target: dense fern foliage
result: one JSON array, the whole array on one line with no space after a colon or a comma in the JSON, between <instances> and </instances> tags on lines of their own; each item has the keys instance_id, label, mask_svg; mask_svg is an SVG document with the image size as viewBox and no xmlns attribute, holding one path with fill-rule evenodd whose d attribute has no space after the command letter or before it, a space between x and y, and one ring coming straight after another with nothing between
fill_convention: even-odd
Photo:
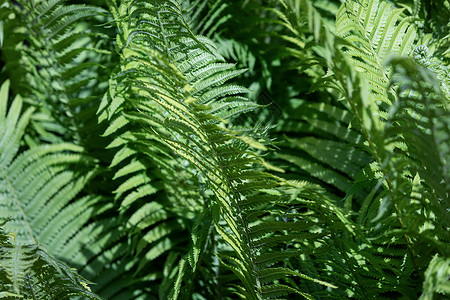
<instances>
[{"instance_id":1,"label":"dense fern foliage","mask_svg":"<svg viewBox=\"0 0 450 300\"><path fill-rule=\"evenodd\" d=\"M0 0L1 95L0 99L0 298L13 299L239 299L443 299L450 296L450 36L450 1L312 0L162 0L130 1Z\"/></svg>"}]
</instances>

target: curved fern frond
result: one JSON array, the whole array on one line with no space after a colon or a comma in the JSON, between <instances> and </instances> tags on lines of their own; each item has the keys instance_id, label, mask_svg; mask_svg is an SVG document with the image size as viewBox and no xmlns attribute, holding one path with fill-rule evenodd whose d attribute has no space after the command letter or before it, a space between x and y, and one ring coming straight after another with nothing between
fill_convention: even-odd
<instances>
[{"instance_id":1,"label":"curved fern frond","mask_svg":"<svg viewBox=\"0 0 450 300\"><path fill-rule=\"evenodd\" d=\"M280 183L276 177L264 172L265 167L280 170L270 166L254 150L266 150L263 135L253 135L231 125L228 121L246 111L259 107L241 95L246 90L236 85L223 85L244 72L224 62L211 41L200 36L195 36L185 21L179 4L174 1L157 1L149 3L122 4L119 8L112 7L117 22L129 16L132 21L118 38L121 43L121 67L111 81L110 91L105 97L98 113L100 121L112 119L108 136L133 123L133 130L120 138L122 142L113 142L114 146L120 146L121 160L125 161L135 156L137 152L129 147L144 138L151 147L143 150L150 157L165 155L176 159L177 163L195 171L191 174L180 174L196 189L204 182L207 188L202 192L205 203L193 201L195 206L189 210L197 212L197 221L206 219L210 207L215 230L211 232L208 226L195 225L202 232L202 237L194 240L190 251L180 263L180 271L173 297L178 297L177 291L184 290L189 293L189 286L179 288L181 281L189 266L193 274L204 255L211 255L208 245L222 245L217 251L221 262L216 268L225 267L235 273L233 283L240 285L240 294L247 299L258 299L263 297L263 291L273 281L261 283L258 276L264 267L258 265L258 250L252 246L259 236L252 236L250 222L258 222L249 218L254 210L242 208L241 204L247 197L268 194L263 204L269 214L262 224L278 220L280 227L284 225L277 208L270 204L283 195L270 195ZM169 257L168 252L176 248L178 241L173 235L184 229L166 228L164 224L155 224L161 218L170 223L169 214L160 209L160 214L152 212L162 200L155 200L145 205L139 204L144 198L140 197L127 204L141 207L134 215L140 219L132 218L132 223L148 231L149 235L138 244L138 253L145 248L146 252L138 272L145 265L163 253ZM155 165L170 173L175 166L164 164L159 160L153 160ZM298 292L297 284L286 283L284 292ZM269 242L278 244L280 248L292 240L287 237ZM274 256L270 259L270 265L280 265L279 259ZM299 252L287 251L282 257L293 257ZM312 225L304 227L299 225L296 231L309 231ZM169 243L164 237L167 233L173 236ZM237 259L227 254L230 250L236 255ZM277 226L269 228L275 234ZM176 205L186 206L184 200ZM119 174L127 172L123 168ZM216 234L211 239L208 234Z\"/></svg>"},{"instance_id":2,"label":"curved fern frond","mask_svg":"<svg viewBox=\"0 0 450 300\"><path fill-rule=\"evenodd\" d=\"M450 227L450 220L444 212L449 209L448 199L450 192L448 162L450 158L450 152L447 145L450 140L449 121L449 99L445 97L439 87L438 79L431 72L416 65L412 61L405 58L394 58L390 61L395 71L395 75L392 84L398 87L399 102L389 110L389 121L385 130L386 142L388 147L397 140L403 141L407 148L408 155L405 159L411 159L409 168L403 172L413 178L410 197L416 201L419 201L436 215L436 221L440 223L443 229ZM444 234L439 237L446 240L450 237ZM419 190L423 198L419 200L417 197ZM421 190L427 186L428 192ZM402 172L398 168L395 172ZM417 223L420 218L416 218ZM395 159L395 155L391 160Z\"/></svg>"}]
</instances>

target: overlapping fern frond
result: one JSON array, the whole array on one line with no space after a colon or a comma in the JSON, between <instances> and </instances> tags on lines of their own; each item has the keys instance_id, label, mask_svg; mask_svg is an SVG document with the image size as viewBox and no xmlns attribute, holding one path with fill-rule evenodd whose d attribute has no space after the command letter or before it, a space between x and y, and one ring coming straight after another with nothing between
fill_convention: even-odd
<instances>
[{"instance_id":1,"label":"overlapping fern frond","mask_svg":"<svg viewBox=\"0 0 450 300\"><path fill-rule=\"evenodd\" d=\"M401 17L402 9L396 9L386 2L375 0L369 0L365 1L347 1L341 7L336 18L336 35L342 37L354 46L345 51L351 56L358 71L363 73L368 80L372 91L376 96L377 101L391 104L393 95L389 96L387 87L389 82L385 68L384 61L389 54L408 55L412 52L412 46L417 34L414 26L412 23L412 17Z\"/></svg>"},{"instance_id":2,"label":"overlapping fern frond","mask_svg":"<svg viewBox=\"0 0 450 300\"><path fill-rule=\"evenodd\" d=\"M31 107L22 113L23 102L20 96L16 97L8 108L9 82L4 82L0 91L0 195L1 205L0 214L11 219L1 226L14 234L7 236L2 233L0 254L1 258L0 276L2 284L0 294L4 297L37 297L41 299L49 299L56 297L84 296L94 299L99 298L87 288L86 281L66 266L50 257L37 243L42 242L49 246L56 255L68 257L63 253L68 242L77 245L80 241L73 237L79 227L86 224L89 196L75 203L68 204L80 191L93 172L79 175L75 168L70 172L66 167L79 165L83 158L80 147L68 144L38 146L18 154L24 133L33 112Z\"/></svg>"},{"instance_id":3,"label":"overlapping fern frond","mask_svg":"<svg viewBox=\"0 0 450 300\"><path fill-rule=\"evenodd\" d=\"M420 239L433 239L437 244L448 243L449 236L447 230L450 226L448 214L449 206L448 198L450 194L448 162L450 158L448 146L450 136L449 125L450 115L449 108L450 102L440 88L439 81L434 73L414 63L412 59L402 58L393 58L390 62L395 70L391 84L396 86L399 100L391 108L389 112L389 118L384 131L386 148L395 147L397 151L389 157L389 161L385 167L390 172L388 176L395 178L394 183L398 188L400 194L407 192L402 198L408 198L412 200L399 205L399 210L418 214L419 210L426 215L415 215L413 223L407 222L406 228L411 231L420 228ZM435 237L425 237L431 223ZM448 248L435 245L436 249L446 252ZM404 175L398 177L398 173Z\"/></svg>"},{"instance_id":4,"label":"overlapping fern frond","mask_svg":"<svg viewBox=\"0 0 450 300\"><path fill-rule=\"evenodd\" d=\"M43 248L36 244L18 246L15 242L15 233L4 234L3 228L0 228L0 255L1 259L0 266L0 297L11 299L53 299L57 298L66 299L70 299L73 297L82 297L90 299L100 299L96 294L92 293L88 285L89 282L77 274L71 269L62 263L49 256ZM2 222L0 226L4 226L8 220Z\"/></svg>"},{"instance_id":5,"label":"overlapping fern frond","mask_svg":"<svg viewBox=\"0 0 450 300\"><path fill-rule=\"evenodd\" d=\"M0 217L12 217L4 227L17 234L18 247L11 245L3 235L0 280L9 293L24 293L24 273L39 278L32 283L43 288L38 297L71 297L74 290L93 298L81 277L46 255L40 243L53 255L78 268L83 276L96 283L92 289L106 299L208 299L212 298L273 299L292 297L338 299L426 298L448 294L449 211L449 75L444 43L437 43L429 33L429 26L420 26L421 10L406 1L363 0L355 1L321 0L238 1L202 0L87 1L80 5L58 0L0 2L0 43L4 65L0 76L10 78L13 91L9 92L8 81L2 86L0 102ZM20 279L13 279L11 269L15 260L21 266ZM18 95L10 104L7 94ZM441 28L433 37L443 39ZM36 266L46 273L39 275ZM3 33L12 33L6 40Z\"/></svg>"},{"instance_id":6,"label":"overlapping fern frond","mask_svg":"<svg viewBox=\"0 0 450 300\"><path fill-rule=\"evenodd\" d=\"M210 252L204 248L216 242L234 252L233 257L218 250L220 266L230 268L240 281L236 292L245 298L269 297L293 292L302 293L295 285L273 284L273 279L286 275L303 276L299 273L280 268L276 269L278 276L266 278L263 282L259 279L266 267L277 264L280 259L295 256L299 251L282 251L267 255L251 244L255 242L285 245L292 242L289 236L269 237L270 233L289 228L300 233L310 228L314 224L287 223L283 220L274 201L279 205L294 200L284 199L281 192L270 191L280 184L276 178L264 172L265 168L274 169L250 148L262 150L267 148L258 140L264 136L249 135L238 128L232 128L227 121L244 112L258 107L241 95L247 89L234 85L223 85L226 81L237 76L243 72L224 62L212 43L203 37L193 35L182 17L181 6L175 2L157 1L152 3L123 4L118 8L113 8L117 13L126 11L121 7L128 7L127 15L134 21L119 39L122 43L122 65L116 76L122 83L110 88L120 89L120 94L113 90L104 101L100 111L100 120L112 118L111 130L107 130L107 134L113 133L120 127L135 123L134 130L121 137L123 149L138 141L133 135L159 146L143 151L152 157L164 153L196 172L185 176L195 189L201 186L200 177L206 186L203 197L205 202L197 202L196 222L211 219L220 238L217 242L209 241L211 231L207 228L202 229L204 236L196 237L189 255L181 260L177 288L181 281L188 263L195 273L200 261L202 251ZM142 225L150 226L155 223L146 223L152 211L146 207L159 207L154 202L143 206L138 211ZM270 215L262 219L255 219L254 205L265 207ZM156 259L154 247L146 253L144 262ZM171 243L160 249L158 256L176 246L172 239ZM166 172L172 167L155 160L156 166ZM155 225L154 229L147 227L154 236L156 230L162 230L161 225ZM135 155L132 150L125 154L120 154L123 159ZM125 210L132 202L122 202ZM123 19L124 15L116 15L116 21ZM272 225L260 230L266 223ZM178 287L173 296L179 292ZM184 198L190 199L187 193Z\"/></svg>"},{"instance_id":7,"label":"overlapping fern frond","mask_svg":"<svg viewBox=\"0 0 450 300\"><path fill-rule=\"evenodd\" d=\"M314 43L310 41L313 38L318 41L323 38L323 26L329 26L329 22L325 22L314 6L309 2L287 2L293 13L277 13L287 30L282 37L287 43L285 47L286 55L292 68L299 71L297 86L308 81L311 94L307 95L303 93L301 97L294 94L287 104L282 105L290 108L285 110L275 130L285 142L281 144L283 150L275 154L277 161L281 160L294 178L307 179L322 185L330 192L329 196L336 199L342 198L351 187L352 183L360 169L370 162L370 157L360 150L364 139L359 131L351 127L353 115L343 103L335 100L335 95L324 90L323 85L327 77L321 78L326 72L317 64L319 59L314 52ZM317 96L328 100L321 103L316 102ZM358 191L358 197L364 197L364 191ZM309 32L314 33L312 37Z\"/></svg>"},{"instance_id":8,"label":"overlapping fern frond","mask_svg":"<svg viewBox=\"0 0 450 300\"><path fill-rule=\"evenodd\" d=\"M416 277L420 277L432 254L439 248L425 242L429 237L417 238L417 234L423 230L419 225L421 219L429 224L436 223L430 227L446 230L445 219L438 217L432 221L427 217L422 218L416 215L417 208L406 198L416 195L414 191L423 185L432 184L442 190L442 174L428 175L431 181L427 183L418 175L413 181L414 175L408 172L399 172L400 166L415 165L412 162L394 158L398 151L406 151L403 146L408 137L403 135L393 134L403 140L389 145L388 127L392 126L381 121L388 118L388 114L384 111L391 100L380 106L380 99L395 99L405 97L405 92L396 95L398 85L389 85L391 74L386 72L387 68L381 63L376 66L370 67L372 61L380 62L385 59L387 52L399 50L404 54L412 53L413 35L413 27L407 27L408 20L397 16L401 12L393 10L384 2L380 3L382 10L374 1L353 2L349 1L343 4L337 17L336 31L338 38L333 37L322 24L320 16L309 1L287 1L291 14L283 17L287 27L297 34L308 30L315 40L316 52L323 58L315 61L327 69L327 73L316 86L317 88L330 87L336 89L353 119L352 128L357 130L361 144L357 146L365 152L366 162L375 161L371 166L363 169L363 173L357 176L354 187L345 189L348 193L343 204L348 208L361 206L358 218L358 223L371 233L366 236L359 234L355 242L359 245L360 261L355 265L348 259L356 254L346 255L350 266L355 266L350 271L360 286L370 285L373 279L379 282L380 289L376 291L357 291L359 297L375 296L380 298L394 292L409 297L417 297L417 290L412 289ZM421 150L422 155L426 152L427 162L423 161L420 168L441 170L443 152L431 151L428 146ZM418 118L407 120L403 116L393 122L402 129L404 122L410 125L415 137L420 132L417 128L419 120L430 112L414 110L411 116ZM350 196L354 196L354 192L361 189L364 182L369 183L369 192L365 198L358 197L352 200ZM428 76L415 79L427 86L434 86L437 81ZM388 37L373 45L367 43L369 34ZM415 248L422 244L423 251L429 253L426 259ZM434 140L435 145L445 145L447 138ZM374 21L388 24L385 26L368 26ZM447 200L439 203L441 211L445 211ZM370 57L365 57L361 54L364 49L372 53ZM308 161L294 157L290 159L301 161L303 167ZM367 12L370 16L359 20L358 16ZM317 158L320 152L315 149L311 154ZM429 98L428 92L421 91L421 96ZM398 35L410 37L412 39L397 39ZM297 45L304 45L299 34ZM372 92L367 94L367 84L370 84ZM302 149L308 149L307 144L301 143ZM430 128L420 134L430 134ZM365 11L358 11L361 5L365 7ZM448 198L448 193L444 193L442 199ZM442 111L442 106L435 106L437 110ZM333 117L329 109L327 117ZM441 125L437 128L445 128L449 125ZM361 263L368 269L360 269ZM329 159L331 155L326 155L324 161ZM419 223L410 224L409 219ZM378 80L373 79L378 71ZM411 140L410 147L417 143ZM405 89L412 88L407 83ZM393 107L405 100L401 99ZM339 176L331 176L336 181ZM353 248L347 245L347 251ZM302 54L301 59L308 58ZM434 90L432 94L441 93ZM411 288L400 289L399 286ZM441 238L447 235L442 232ZM402 270L399 274L394 270ZM399 42L399 48L394 46ZM417 97L417 91L412 93ZM374 185L374 180L380 182ZM353 63L357 67L355 72ZM445 107L449 104L440 104Z\"/></svg>"},{"instance_id":9,"label":"overlapping fern frond","mask_svg":"<svg viewBox=\"0 0 450 300\"><path fill-rule=\"evenodd\" d=\"M40 194L28 194L24 201L33 211L39 226L31 226L38 232L43 231L43 236L38 236L37 240L47 246L54 255L62 256L69 262L79 267L85 276L98 280L97 275L104 270L106 260L112 269L130 269L122 259L127 241L120 219L116 219L116 207L111 203L113 199L109 186L92 179L101 172L103 179L111 176L105 166L114 154L103 151L107 141L100 136L106 128L97 125L96 111L107 86L109 74L105 69L112 66L112 44L107 27L100 31L98 24L109 19L106 11L96 6L82 5L69 5L62 1L43 1L34 3L25 0L17 5L6 3L2 6L2 13L6 17L5 28L15 34L3 44L2 51L7 59L6 70L10 71L15 93L20 93L37 111L31 118L32 130L28 129L25 140L30 145L40 144L40 141L59 143L63 141L72 142L84 148L68 144L58 145L37 146L33 153L47 156L49 166L55 165L55 171L35 169L36 173L28 176L47 175L46 181L42 178L41 184L33 187L47 191L46 197L36 198ZM63 164L49 155L56 151L62 151L69 163ZM14 179L18 184L26 185L34 182L17 175ZM89 152L89 156L69 154L68 151ZM74 197L81 189L85 188L78 199L72 203ZM34 161L30 168L39 165L44 162ZM46 204L53 208L48 210L41 208ZM51 203L47 197L57 195ZM72 220L64 212L77 217ZM76 167L82 160L84 167ZM69 174L76 176L70 181ZM71 161L73 166L68 170Z\"/></svg>"}]
</instances>

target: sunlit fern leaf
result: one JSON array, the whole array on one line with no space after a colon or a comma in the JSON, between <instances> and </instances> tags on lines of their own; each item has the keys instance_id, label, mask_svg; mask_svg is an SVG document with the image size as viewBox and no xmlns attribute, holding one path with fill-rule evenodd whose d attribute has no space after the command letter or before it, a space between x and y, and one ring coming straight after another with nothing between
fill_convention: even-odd
<instances>
[{"instance_id":1,"label":"sunlit fern leaf","mask_svg":"<svg viewBox=\"0 0 450 300\"><path fill-rule=\"evenodd\" d=\"M391 96L386 92L389 81L387 71L384 66L384 62L388 55L394 53L401 55L409 55L412 51L416 36L416 30L412 22L412 18L401 17L402 10L394 8L392 5L384 1L374 0L366 0L362 1L348 1L342 4L336 18L336 27L335 34L352 43L355 46L345 51L353 58L357 71L363 73L368 80L372 91L376 96L375 98L379 103L384 102L390 104L393 100Z\"/></svg>"},{"instance_id":2,"label":"sunlit fern leaf","mask_svg":"<svg viewBox=\"0 0 450 300\"><path fill-rule=\"evenodd\" d=\"M110 141L108 148L115 152L109 168L114 172L115 192L115 199L120 208L120 216L125 220L126 226L118 229L124 233L128 233L129 252L137 258L127 262L131 256L126 255L125 248L119 249L124 240L115 240L107 257L99 256L87 267L92 271L105 259L111 259L114 263L108 272L115 272L114 276L99 279L99 291L111 299L119 298L128 291L149 284L148 290L153 295L159 294L164 299L167 292L162 288L158 293L158 286L163 278L161 273L145 280L149 264L167 264L181 253L188 242L187 227L192 226L184 221L192 218L198 206L198 191L188 187L187 181L194 175L188 170L183 170L173 160L173 154L158 131L167 126L194 129L193 124L184 122L181 118L168 120L164 114L161 103L145 101L147 93L155 97L164 89L176 90L176 83L166 81L167 77L158 75L152 70L152 66L164 68L164 61L150 60L151 56L143 55L143 47L133 48L131 46L123 49L121 64L110 76L109 89L103 99L98 111L99 121L111 120L104 134ZM151 19L153 15L170 14L176 3L168 3L160 12L150 5L136 3L129 15L136 23L129 24L135 29L126 37L120 36L125 45L131 43L139 45L146 42L154 33L147 31L158 23L157 18ZM177 112L180 117L187 112L173 101L165 107ZM112 283L119 278L124 278L117 286ZM142 280L132 280L131 277L142 277ZM164 70L168 74L174 69ZM141 9L133 9L140 5ZM170 286L170 281L164 284ZM176 53L175 49L170 50Z\"/></svg>"},{"instance_id":3,"label":"sunlit fern leaf","mask_svg":"<svg viewBox=\"0 0 450 300\"><path fill-rule=\"evenodd\" d=\"M444 297L450 295L450 284L449 280L450 274L450 263L449 259L435 255L431 261L425 273L426 278L423 284L423 291L419 299L423 300L426 299L431 299L435 296L440 296L444 295Z\"/></svg>"},{"instance_id":4,"label":"sunlit fern leaf","mask_svg":"<svg viewBox=\"0 0 450 300\"><path fill-rule=\"evenodd\" d=\"M118 75L124 87L116 102L115 97L107 98L111 103L105 103L104 109L115 105L114 114L124 113L127 119L147 131L147 136L164 147L171 147L171 156L177 159L178 163L192 167L195 173L184 177L198 189L197 172L204 179L209 191L215 229L220 235L223 245L228 244L228 248L234 252L238 260L228 255L221 254L223 260L240 280L247 296L256 299L261 291L253 262L254 256L253 251L246 240L246 231L248 226L242 218L247 212L239 209L240 198L276 186L276 180L269 174L255 172L246 178L245 169L251 166L269 166L263 159L251 151L251 147L260 150L266 149L259 139L247 136L244 131L225 125L224 118L258 107L242 97L234 98L244 90L237 86L230 85L226 91L222 87L226 81L242 74L243 70L236 70L231 64L226 64L217 52L213 43L205 38L193 35L181 16L181 6L171 1L160 1L150 3L133 3L128 12L134 21L129 24L130 29L119 39L124 42L121 55L123 64ZM172 240L162 236L157 242L153 236L147 239L148 245L143 241L137 249L146 249L137 271L164 253L174 251L179 240L176 229ZM144 222L146 213L142 213L143 226L150 232L168 233L162 224L153 226ZM210 112L205 104L212 107L215 103L227 102L236 106L216 106ZM124 158L134 156L133 151L128 151ZM201 211L203 204L197 202L197 209ZM207 99L203 104L196 101L202 98ZM284 244L289 239L277 241ZM200 251L194 247L191 251ZM294 256L290 252L287 257ZM181 263L181 270L185 269Z\"/></svg>"}]
</instances>

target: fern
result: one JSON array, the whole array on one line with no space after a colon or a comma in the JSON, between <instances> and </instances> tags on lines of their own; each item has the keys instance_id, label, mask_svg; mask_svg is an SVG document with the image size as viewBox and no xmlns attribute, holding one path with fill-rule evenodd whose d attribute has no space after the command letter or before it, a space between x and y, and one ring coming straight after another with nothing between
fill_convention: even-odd
<instances>
[{"instance_id":1,"label":"fern","mask_svg":"<svg viewBox=\"0 0 450 300\"><path fill-rule=\"evenodd\" d=\"M232 66L225 64L209 42L200 37L186 36L190 31L182 18L176 20L180 7L173 3L143 5L131 10L130 14L141 13L149 19L136 24L137 29L131 29L129 37L120 38L127 43L123 51L125 64L122 70L125 82L129 81L129 88L124 88L136 96L121 95L121 99L136 99L131 107L138 112L128 113L128 118L145 126L151 126L153 132L158 136L157 140L170 147L184 163L191 164L202 174L215 197L207 201L212 201L215 226L224 243L228 244L240 259L240 263L228 255L223 255L222 262L240 279L243 286L240 291L243 297L257 298L262 297L264 287L259 287L257 254L247 246L253 239L249 233L250 228L246 221L232 217L251 213L240 208L241 197L249 196L259 189L278 185L270 175L262 172L245 171L246 167L254 164L267 165L261 158L251 153L247 148L266 149L263 145L253 138L243 135L239 130L223 127L223 120L256 106L244 98L236 103L240 110L227 106L213 107L214 102L227 102L226 94L240 93L243 88L228 86L226 93L218 85L243 72L232 70ZM173 30L177 25L180 29L175 32L187 32L179 35L165 35L162 29L160 37L149 31L152 27L164 28L163 25ZM171 56L170 49L183 49L183 55ZM281 285L276 288L288 293L296 290ZM150 51L141 47L142 43L148 43L157 51ZM121 107L113 103L117 100L112 97L110 107ZM152 251L145 256L150 260L155 257ZM171 89L173 82L184 89ZM275 256L270 259L270 264L275 264L278 260ZM108 117L105 110L101 114L102 119ZM195 99L204 99L206 94L208 100L199 102ZM191 266L195 268L196 263L191 260ZM203 57L203 61L198 61L196 57ZM198 252L199 248L193 248L192 252ZM171 13L166 17L163 12ZM291 257L294 253L287 252ZM186 266L184 261L180 266ZM146 135L151 138L152 133Z\"/></svg>"},{"instance_id":2,"label":"fern","mask_svg":"<svg viewBox=\"0 0 450 300\"><path fill-rule=\"evenodd\" d=\"M383 124L377 115L386 118L387 114L383 113L378 106L381 93L374 91L374 81L381 82L382 75L379 80L374 80L375 73L365 68L369 68L368 64L364 64L363 68L355 68L362 73L353 73L352 68L352 64L343 53L338 50L341 44L345 53L349 54L353 57L358 56L360 60L355 62L358 67L364 62L371 63L367 59L361 60L362 54L356 54L347 49L354 46L350 45L349 42L361 45L368 50L382 48L376 47L368 48L369 44L364 42L364 32L359 27L366 28L370 25L371 19L366 17L364 19L367 24L363 24L356 19L360 14L351 12L359 7L359 3L346 3L341 6L341 13L346 9L351 8L347 16L338 14L337 21L337 29L336 33L346 39L346 41L341 41L330 36L326 29L322 29L316 25L321 23L320 17L311 5L304 1L300 1L295 4L296 5L304 5L310 12L310 16L316 19L310 19L310 30L318 44L325 47L327 56L323 57L325 63L323 66L329 68L328 74L321 81L319 87L326 86L330 86L339 91L348 102L348 106L360 125L362 137L367 140L366 144L369 148L363 147L373 158L381 166L386 166L385 158L392 157L385 151L392 151L402 143L397 142L391 145L392 148L385 148L384 144L384 140L389 138L384 136ZM381 185L376 185L363 203L364 208L371 200L374 206L369 211L374 213L371 217L361 216L369 221L363 225L369 228L374 227L374 233L383 228L380 232L389 232L385 224L395 221L400 223L401 230L393 230L392 233L398 243L399 241L402 249L407 249L409 254L401 259L405 260L409 260L409 272L405 268L402 274L411 274L414 265L417 276L422 272L419 261L418 254L413 249L411 237L417 229L416 224L411 227L402 220L406 219L413 219L418 221L420 217L411 215L406 217L407 213L399 213L407 207L399 208L395 201L403 201L406 195L402 194L400 190L393 188L391 180L395 180L397 187L398 181L404 181L405 173L398 173L400 164L389 168L393 172L383 169L384 176L393 176L396 178L386 179L385 183L389 186L389 195L383 192L373 199L374 194L380 193L379 189ZM392 256L388 250L382 249L391 244L394 237L389 241L389 236L383 235L376 238L370 237L374 241L364 240L360 241L363 250L366 246L369 251L377 246L374 245L382 245L378 254L363 251L361 259L369 261L377 271L371 274L354 270L352 272L362 273L358 277L359 284L364 285L365 277L376 276L377 273L382 272L382 277L375 277L379 280L385 280L386 284L383 288L376 292L381 294L395 290L401 294L409 294L409 297L416 297L407 290L401 290L394 288L401 283L408 286L407 281L400 276L396 278L388 276L392 268L387 265L391 264L396 269L400 268L399 264L393 263ZM383 3L383 9L379 10L371 9L367 10L368 15L372 12L382 21L383 18L397 20L394 16L394 11L385 8ZM292 21L284 17L287 25L296 33L300 32L304 26L294 17ZM387 76L383 83L378 87L380 91L387 91L394 92L397 86L393 86L389 89ZM387 217L388 211L393 212L387 203L391 203L395 207L394 212L392 217L388 217L388 222L380 216L383 215ZM372 94L368 95L364 93L366 77L371 86ZM371 55L376 58L381 58L385 57L383 49L382 52ZM372 68L372 70L378 70L382 73L386 74L382 65ZM373 2L367 3L365 2L361 5L369 5L369 7L379 7ZM410 214L418 208L408 204L408 212L411 208ZM342 73L351 73L355 75L347 77L341 77ZM297 8L293 11L302 11L297 7L293 3L289 2L292 8ZM377 261L376 257L381 255L384 259ZM331 176L332 180L337 180L338 176ZM347 195L345 204L348 205L347 201L351 199ZM390 47L385 49L391 51L396 47ZM407 39L404 45L412 44ZM373 34L377 32L374 28L373 31L367 30ZM361 34L356 36L354 32L361 32ZM427 79L422 78L418 81L427 81ZM339 30L339 26L348 31ZM421 263L428 264L428 259ZM438 218L440 221L445 223L444 219ZM431 247L425 251L433 251ZM423 111L417 115L424 115ZM410 121L410 125L417 123ZM306 162L303 160L302 168ZM372 225L369 218L373 218L372 223ZM391 28L399 28L397 25ZM371 181L375 177L369 177ZM394 46L395 42L389 43ZM384 31L387 34L390 30ZM394 34L394 41L397 36ZM384 38L382 42L387 42ZM377 226L373 226L376 221ZM349 32L344 35L343 32ZM437 157L435 154L431 157ZM318 156L315 151L314 155ZM352 249L348 245L347 248ZM412 287L412 283L408 284Z\"/></svg>"},{"instance_id":3,"label":"fern","mask_svg":"<svg viewBox=\"0 0 450 300\"><path fill-rule=\"evenodd\" d=\"M105 55L109 55L110 51L102 50L97 48L101 43L105 44L104 34L93 31L82 33L84 25L79 22L87 18L100 18L105 11L97 7L81 5L64 5L62 1L46 1L35 3L24 1L17 5L4 1L2 10L8 22L5 22L5 30L10 31L12 38L5 41L2 51L7 59L8 70L15 70L11 74L14 90L20 89L28 101L39 107L43 114L50 117L51 126L46 122L41 122L37 118L32 124L36 131L40 132L40 136L50 142L69 142L74 141L78 144L89 145L90 132L82 128L90 126L94 112L88 113L94 95L98 95L97 87L93 88L90 94L82 93L82 89L102 84L101 70ZM67 128L71 128L71 134L67 134ZM84 113L80 112L83 107Z\"/></svg>"},{"instance_id":4,"label":"fern","mask_svg":"<svg viewBox=\"0 0 450 300\"><path fill-rule=\"evenodd\" d=\"M435 8L425 2L371 0L351 1L324 0L244 1L229 2L218 0L87 1L81 4L56 0L0 2L0 36L3 84L0 101L0 210L3 217L12 217L3 227L17 234L17 247L2 234L2 265L0 279L9 297L30 297L24 279L33 277L40 294L34 298L96 297L84 284L88 282L46 254L43 244L51 255L75 267L92 282L93 290L106 299L226 299L230 298L257 299L302 298L310 299L417 298L445 297L448 292L448 152L448 56L446 52L445 24L439 21L444 12L430 18ZM18 279L11 275L13 266L21 266Z\"/></svg>"},{"instance_id":5,"label":"fern","mask_svg":"<svg viewBox=\"0 0 450 300\"><path fill-rule=\"evenodd\" d=\"M0 237L0 254L2 258L0 265L0 279L2 283L0 294L1 298L14 298L53 299L60 296L64 299L75 296L79 296L91 299L101 299L91 291L87 281L65 265L59 262L50 256L39 245L27 245L19 246L14 243L15 236L14 233L4 234L2 229ZM6 221L0 225L5 225Z\"/></svg>"},{"instance_id":6,"label":"fern","mask_svg":"<svg viewBox=\"0 0 450 300\"><path fill-rule=\"evenodd\" d=\"M2 139L0 144L1 160L1 183L0 188L2 200L2 215L11 216L12 220L4 226L7 230L11 230L17 234L17 241L19 245L34 244L40 241L52 247L53 253L58 253L76 230L74 224L86 222L86 218L82 213L88 209L89 197L81 199L79 203L67 205L79 192L95 171L88 172L80 176L75 168L71 171L64 169L68 166L75 165L82 167L81 160L88 162L81 154L82 149L76 146L68 144L47 145L37 146L18 155L21 140L32 113L33 109L28 109L21 115L23 101L18 95L7 111L7 106L9 82L5 82L1 89L1 102L0 126ZM67 230L66 235L56 235Z\"/></svg>"},{"instance_id":7,"label":"fern","mask_svg":"<svg viewBox=\"0 0 450 300\"><path fill-rule=\"evenodd\" d=\"M355 45L353 49L349 49L347 53L352 56L356 67L359 72L364 72L373 92L376 96L378 103L384 102L390 104L392 100L390 100L386 90L389 81L383 64L388 54L396 53L400 55L408 55L412 52L412 47L416 34L415 28L411 23L411 18L400 18L402 10L394 8L386 2L375 1L347 2L342 6L336 17L336 35L340 36L351 42Z\"/></svg>"}]
</instances>

